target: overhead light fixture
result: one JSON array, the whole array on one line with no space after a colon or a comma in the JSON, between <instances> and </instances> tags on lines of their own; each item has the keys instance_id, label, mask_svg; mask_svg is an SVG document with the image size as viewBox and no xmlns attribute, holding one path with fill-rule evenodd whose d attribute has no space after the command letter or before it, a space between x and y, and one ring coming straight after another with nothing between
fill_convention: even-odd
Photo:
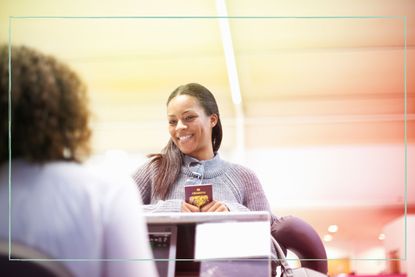
<instances>
[{"instance_id":1,"label":"overhead light fixture","mask_svg":"<svg viewBox=\"0 0 415 277\"><path fill-rule=\"evenodd\" d=\"M234 51L228 19L228 15L225 0L217 0L216 5L219 17L219 22L222 41L223 45L226 64L233 102L235 106L241 105L242 99L240 90L239 81Z\"/></svg>"},{"instance_id":2,"label":"overhead light fixture","mask_svg":"<svg viewBox=\"0 0 415 277\"><path fill-rule=\"evenodd\" d=\"M324 235L323 239L325 242L329 242L332 241L333 237L333 236L329 234L325 234L327 235Z\"/></svg>"},{"instance_id":3,"label":"overhead light fixture","mask_svg":"<svg viewBox=\"0 0 415 277\"><path fill-rule=\"evenodd\" d=\"M241 92L235 56L231 33L227 8L226 4L226 0L216 0L216 5L221 36L228 77L232 99L235 108L236 122L236 143L235 147L236 151L236 156L238 159L244 159L245 143L245 118L243 108Z\"/></svg>"},{"instance_id":4,"label":"overhead light fixture","mask_svg":"<svg viewBox=\"0 0 415 277\"><path fill-rule=\"evenodd\" d=\"M382 241L386 238L386 237L384 233L380 233L382 234L379 234L378 239Z\"/></svg>"},{"instance_id":5,"label":"overhead light fixture","mask_svg":"<svg viewBox=\"0 0 415 277\"><path fill-rule=\"evenodd\" d=\"M328 232L332 233L336 233L338 230L338 226L334 224L332 226L331 224L328 228Z\"/></svg>"}]
</instances>

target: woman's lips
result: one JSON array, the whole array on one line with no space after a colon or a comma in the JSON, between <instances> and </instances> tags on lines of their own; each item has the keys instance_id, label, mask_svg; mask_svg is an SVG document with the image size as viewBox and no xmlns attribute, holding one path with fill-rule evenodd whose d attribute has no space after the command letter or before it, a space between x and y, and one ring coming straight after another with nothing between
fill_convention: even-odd
<instances>
[{"instance_id":1,"label":"woman's lips","mask_svg":"<svg viewBox=\"0 0 415 277\"><path fill-rule=\"evenodd\" d=\"M185 142L189 140L194 136L192 135L182 135L184 136L179 136L177 137L178 141L183 142Z\"/></svg>"}]
</instances>

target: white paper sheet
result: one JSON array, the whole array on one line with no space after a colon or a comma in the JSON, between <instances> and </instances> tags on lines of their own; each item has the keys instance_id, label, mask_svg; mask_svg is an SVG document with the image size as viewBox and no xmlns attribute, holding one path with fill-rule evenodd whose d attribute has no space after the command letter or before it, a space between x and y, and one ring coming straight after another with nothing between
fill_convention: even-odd
<instances>
[{"instance_id":1,"label":"white paper sheet","mask_svg":"<svg viewBox=\"0 0 415 277\"><path fill-rule=\"evenodd\" d=\"M255 222L232 222L210 223L196 225L195 250L195 259L229 258L268 257L271 253L270 226L269 221L259 221Z\"/></svg>"}]
</instances>

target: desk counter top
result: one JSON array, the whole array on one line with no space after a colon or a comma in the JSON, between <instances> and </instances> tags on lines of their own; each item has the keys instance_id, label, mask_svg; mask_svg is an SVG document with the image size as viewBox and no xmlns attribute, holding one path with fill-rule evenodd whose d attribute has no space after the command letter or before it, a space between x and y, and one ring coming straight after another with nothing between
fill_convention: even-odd
<instances>
[{"instance_id":1,"label":"desk counter top","mask_svg":"<svg viewBox=\"0 0 415 277\"><path fill-rule=\"evenodd\" d=\"M165 213L148 213L144 215L148 224L166 224L189 223L197 223L216 222L255 221L270 221L270 214L265 211L252 211L250 212L215 212L193 213L183 213L179 212Z\"/></svg>"}]
</instances>

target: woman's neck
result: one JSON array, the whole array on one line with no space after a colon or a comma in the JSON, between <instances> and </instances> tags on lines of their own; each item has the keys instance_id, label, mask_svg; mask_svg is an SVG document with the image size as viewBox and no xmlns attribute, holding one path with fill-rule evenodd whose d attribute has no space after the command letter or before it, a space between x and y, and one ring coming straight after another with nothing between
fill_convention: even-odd
<instances>
[{"instance_id":1,"label":"woman's neck","mask_svg":"<svg viewBox=\"0 0 415 277\"><path fill-rule=\"evenodd\" d=\"M193 155L187 155L189 156L200 161L210 160L215 157L213 150L211 151L206 151L201 153L197 153Z\"/></svg>"},{"instance_id":2,"label":"woman's neck","mask_svg":"<svg viewBox=\"0 0 415 277\"><path fill-rule=\"evenodd\" d=\"M213 152L211 155L205 155L199 156L201 155L193 156L189 156L200 161L202 161L211 160L214 156Z\"/></svg>"}]
</instances>

